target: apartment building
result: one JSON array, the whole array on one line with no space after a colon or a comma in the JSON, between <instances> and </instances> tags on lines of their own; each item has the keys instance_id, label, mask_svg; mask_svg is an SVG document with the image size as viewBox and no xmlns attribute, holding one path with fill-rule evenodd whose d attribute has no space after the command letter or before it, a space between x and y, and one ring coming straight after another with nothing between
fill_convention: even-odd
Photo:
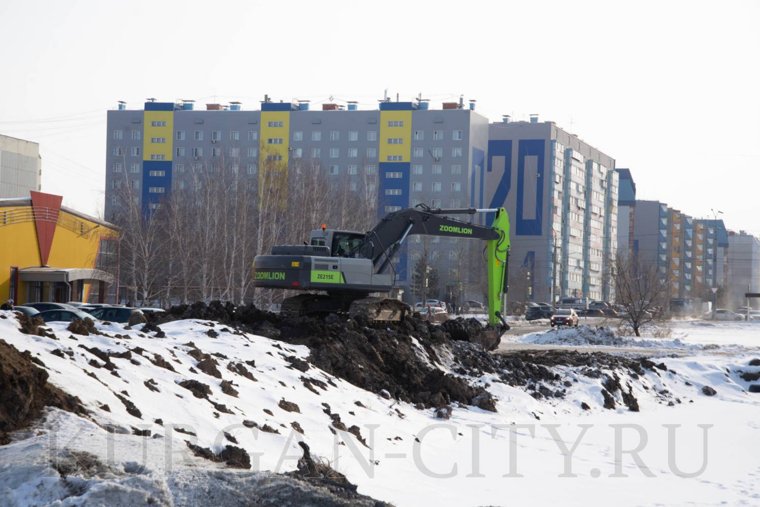
<instances>
[{"instance_id":1,"label":"apartment building","mask_svg":"<svg viewBox=\"0 0 760 507\"><path fill-rule=\"evenodd\" d=\"M3 135L0 135L0 198L27 198L30 191L39 191L41 186L41 158L39 152L39 144L34 142Z\"/></svg>"}]
</instances>

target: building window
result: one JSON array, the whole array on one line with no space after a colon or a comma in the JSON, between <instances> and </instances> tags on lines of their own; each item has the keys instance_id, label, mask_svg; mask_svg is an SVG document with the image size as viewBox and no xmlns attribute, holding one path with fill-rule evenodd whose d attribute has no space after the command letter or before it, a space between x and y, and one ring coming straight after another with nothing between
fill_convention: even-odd
<instances>
[{"instance_id":1,"label":"building window","mask_svg":"<svg viewBox=\"0 0 760 507\"><path fill-rule=\"evenodd\" d=\"M194 147L192 152L193 156L194 157L198 158L203 156L203 148L201 147Z\"/></svg>"},{"instance_id":2,"label":"building window","mask_svg":"<svg viewBox=\"0 0 760 507\"><path fill-rule=\"evenodd\" d=\"M302 148L298 147L300 148L293 148L292 150L293 158L299 159L302 158L302 152L303 152Z\"/></svg>"},{"instance_id":3,"label":"building window","mask_svg":"<svg viewBox=\"0 0 760 507\"><path fill-rule=\"evenodd\" d=\"M411 171L413 175L417 175L418 176L423 174L423 166L420 164L416 164L411 166Z\"/></svg>"},{"instance_id":4,"label":"building window","mask_svg":"<svg viewBox=\"0 0 760 507\"><path fill-rule=\"evenodd\" d=\"M255 175L257 171L257 166L254 164L247 164L247 169L246 171L248 175Z\"/></svg>"},{"instance_id":5,"label":"building window","mask_svg":"<svg viewBox=\"0 0 760 507\"><path fill-rule=\"evenodd\" d=\"M452 140L457 141L463 140L463 131L461 130L453 130L452 133Z\"/></svg>"},{"instance_id":6,"label":"building window","mask_svg":"<svg viewBox=\"0 0 760 507\"><path fill-rule=\"evenodd\" d=\"M194 131L194 140L197 141L203 141L204 137L204 132L202 131Z\"/></svg>"},{"instance_id":7,"label":"building window","mask_svg":"<svg viewBox=\"0 0 760 507\"><path fill-rule=\"evenodd\" d=\"M454 175L461 175L462 173L462 166L458 164L456 164L451 166L451 174Z\"/></svg>"},{"instance_id":8,"label":"building window","mask_svg":"<svg viewBox=\"0 0 760 507\"><path fill-rule=\"evenodd\" d=\"M159 161L161 160L165 160L165 156L162 154L151 154L150 157L151 160L155 160Z\"/></svg>"},{"instance_id":9,"label":"building window","mask_svg":"<svg viewBox=\"0 0 760 507\"><path fill-rule=\"evenodd\" d=\"M377 167L373 164L369 164L365 166L365 173L368 175L373 175L377 173Z\"/></svg>"},{"instance_id":10,"label":"building window","mask_svg":"<svg viewBox=\"0 0 760 507\"><path fill-rule=\"evenodd\" d=\"M184 173L185 169L185 168L184 164L176 164L176 171L179 173Z\"/></svg>"},{"instance_id":11,"label":"building window","mask_svg":"<svg viewBox=\"0 0 760 507\"><path fill-rule=\"evenodd\" d=\"M268 123L268 127L273 128L282 128L283 126L283 122L281 121L269 121Z\"/></svg>"},{"instance_id":12,"label":"building window","mask_svg":"<svg viewBox=\"0 0 760 507\"><path fill-rule=\"evenodd\" d=\"M372 147L368 148L367 147L366 154L367 158L376 158L377 156L377 149Z\"/></svg>"},{"instance_id":13,"label":"building window","mask_svg":"<svg viewBox=\"0 0 760 507\"><path fill-rule=\"evenodd\" d=\"M116 140L122 140L123 138L123 130L119 129L113 131L113 139Z\"/></svg>"},{"instance_id":14,"label":"building window","mask_svg":"<svg viewBox=\"0 0 760 507\"><path fill-rule=\"evenodd\" d=\"M321 149L317 147L311 149L311 158L316 159L322 158L321 157Z\"/></svg>"},{"instance_id":15,"label":"building window","mask_svg":"<svg viewBox=\"0 0 760 507\"><path fill-rule=\"evenodd\" d=\"M434 159L434 160L439 161L443 156L443 148L441 147L436 147L431 149L431 154Z\"/></svg>"},{"instance_id":16,"label":"building window","mask_svg":"<svg viewBox=\"0 0 760 507\"><path fill-rule=\"evenodd\" d=\"M435 175L441 175L442 173L442 166L439 164L433 164L432 167L432 174Z\"/></svg>"},{"instance_id":17,"label":"building window","mask_svg":"<svg viewBox=\"0 0 760 507\"><path fill-rule=\"evenodd\" d=\"M387 180L388 179L401 179L403 176L402 172L387 172L385 176Z\"/></svg>"},{"instance_id":18,"label":"building window","mask_svg":"<svg viewBox=\"0 0 760 507\"><path fill-rule=\"evenodd\" d=\"M240 132L238 131L230 131L230 140L233 141L239 141L240 139Z\"/></svg>"},{"instance_id":19,"label":"building window","mask_svg":"<svg viewBox=\"0 0 760 507\"><path fill-rule=\"evenodd\" d=\"M348 141L353 142L359 141L358 140L359 135L358 131L349 131L348 134Z\"/></svg>"},{"instance_id":20,"label":"building window","mask_svg":"<svg viewBox=\"0 0 760 507\"><path fill-rule=\"evenodd\" d=\"M221 156L221 149L216 147L213 147L211 150L211 156L213 157L217 157Z\"/></svg>"},{"instance_id":21,"label":"building window","mask_svg":"<svg viewBox=\"0 0 760 507\"><path fill-rule=\"evenodd\" d=\"M118 156L123 156L124 154L124 152L123 147L118 146L113 148L113 155Z\"/></svg>"},{"instance_id":22,"label":"building window","mask_svg":"<svg viewBox=\"0 0 760 507\"><path fill-rule=\"evenodd\" d=\"M400 210L402 208L399 206L390 206L390 205L384 207L386 213L390 213L395 212Z\"/></svg>"},{"instance_id":23,"label":"building window","mask_svg":"<svg viewBox=\"0 0 760 507\"><path fill-rule=\"evenodd\" d=\"M463 156L463 152L462 147L453 147L451 153L453 158L458 158Z\"/></svg>"},{"instance_id":24,"label":"building window","mask_svg":"<svg viewBox=\"0 0 760 507\"><path fill-rule=\"evenodd\" d=\"M403 138L388 138L387 143L393 145L398 145L403 144Z\"/></svg>"},{"instance_id":25,"label":"building window","mask_svg":"<svg viewBox=\"0 0 760 507\"><path fill-rule=\"evenodd\" d=\"M267 155L266 160L269 161L282 161L282 155L278 154L270 154L272 155Z\"/></svg>"},{"instance_id":26,"label":"building window","mask_svg":"<svg viewBox=\"0 0 760 507\"><path fill-rule=\"evenodd\" d=\"M402 190L400 189L386 189L385 191L385 195L387 196L394 195L402 195Z\"/></svg>"},{"instance_id":27,"label":"building window","mask_svg":"<svg viewBox=\"0 0 760 507\"><path fill-rule=\"evenodd\" d=\"M339 148L330 148L329 153L330 158L339 158L340 154L340 152Z\"/></svg>"},{"instance_id":28,"label":"building window","mask_svg":"<svg viewBox=\"0 0 760 507\"><path fill-rule=\"evenodd\" d=\"M402 161L402 156L400 155L388 155L387 157L387 161L394 162L398 161Z\"/></svg>"},{"instance_id":29,"label":"building window","mask_svg":"<svg viewBox=\"0 0 760 507\"><path fill-rule=\"evenodd\" d=\"M321 141L321 131L317 130L311 132L311 140L314 141Z\"/></svg>"},{"instance_id":30,"label":"building window","mask_svg":"<svg viewBox=\"0 0 760 507\"><path fill-rule=\"evenodd\" d=\"M442 186L441 182L433 182L432 185L432 191L435 192L441 192Z\"/></svg>"},{"instance_id":31,"label":"building window","mask_svg":"<svg viewBox=\"0 0 760 507\"><path fill-rule=\"evenodd\" d=\"M121 163L118 162L113 164L113 172L117 173L121 173L123 169L123 167Z\"/></svg>"},{"instance_id":32,"label":"building window","mask_svg":"<svg viewBox=\"0 0 760 507\"><path fill-rule=\"evenodd\" d=\"M356 181L352 181L349 183L349 187L350 191L356 191L358 186Z\"/></svg>"},{"instance_id":33,"label":"building window","mask_svg":"<svg viewBox=\"0 0 760 507\"><path fill-rule=\"evenodd\" d=\"M149 176L152 177L165 177L165 171L163 170L152 170L150 171L149 172Z\"/></svg>"},{"instance_id":34,"label":"building window","mask_svg":"<svg viewBox=\"0 0 760 507\"><path fill-rule=\"evenodd\" d=\"M388 127L403 127L404 122L400 120L390 120L392 121L388 121Z\"/></svg>"},{"instance_id":35,"label":"building window","mask_svg":"<svg viewBox=\"0 0 760 507\"><path fill-rule=\"evenodd\" d=\"M452 192L460 192L461 190L461 183L459 182L452 182L451 184L451 188Z\"/></svg>"},{"instance_id":36,"label":"building window","mask_svg":"<svg viewBox=\"0 0 760 507\"><path fill-rule=\"evenodd\" d=\"M336 141L340 140L340 132L336 130L332 130L331 132L330 130L330 140L332 141Z\"/></svg>"},{"instance_id":37,"label":"building window","mask_svg":"<svg viewBox=\"0 0 760 507\"><path fill-rule=\"evenodd\" d=\"M166 127L166 121L151 121L151 126L154 127Z\"/></svg>"},{"instance_id":38,"label":"building window","mask_svg":"<svg viewBox=\"0 0 760 507\"><path fill-rule=\"evenodd\" d=\"M420 130L415 130L413 134L413 139L417 141L425 140L424 139L424 131Z\"/></svg>"},{"instance_id":39,"label":"building window","mask_svg":"<svg viewBox=\"0 0 760 507\"><path fill-rule=\"evenodd\" d=\"M140 171L141 166L140 163L132 163L130 166L130 173L139 173Z\"/></svg>"},{"instance_id":40,"label":"building window","mask_svg":"<svg viewBox=\"0 0 760 507\"><path fill-rule=\"evenodd\" d=\"M297 142L302 141L303 141L303 131L294 131L293 134L293 141Z\"/></svg>"},{"instance_id":41,"label":"building window","mask_svg":"<svg viewBox=\"0 0 760 507\"><path fill-rule=\"evenodd\" d=\"M140 185L140 181L136 179L134 180L132 180L131 183L132 188L136 190L139 189Z\"/></svg>"},{"instance_id":42,"label":"building window","mask_svg":"<svg viewBox=\"0 0 760 507\"><path fill-rule=\"evenodd\" d=\"M413 157L418 158L422 158L424 155L424 148L422 147L415 147L413 150Z\"/></svg>"},{"instance_id":43,"label":"building window","mask_svg":"<svg viewBox=\"0 0 760 507\"><path fill-rule=\"evenodd\" d=\"M136 157L140 156L140 148L138 147L132 147L130 150L130 152L131 156Z\"/></svg>"},{"instance_id":44,"label":"building window","mask_svg":"<svg viewBox=\"0 0 760 507\"><path fill-rule=\"evenodd\" d=\"M253 147L248 147L247 150L247 156L250 158L256 158L257 156L257 152L258 152L257 148Z\"/></svg>"},{"instance_id":45,"label":"building window","mask_svg":"<svg viewBox=\"0 0 760 507\"><path fill-rule=\"evenodd\" d=\"M165 193L165 188L163 187L149 187L149 193L156 194L161 194Z\"/></svg>"},{"instance_id":46,"label":"building window","mask_svg":"<svg viewBox=\"0 0 760 507\"><path fill-rule=\"evenodd\" d=\"M131 132L131 136L132 140L139 141L141 138L141 131L139 130L132 130Z\"/></svg>"},{"instance_id":47,"label":"building window","mask_svg":"<svg viewBox=\"0 0 760 507\"><path fill-rule=\"evenodd\" d=\"M239 157L240 153L240 148L238 147L231 147L229 151L230 157L234 157L235 158Z\"/></svg>"},{"instance_id":48,"label":"building window","mask_svg":"<svg viewBox=\"0 0 760 507\"><path fill-rule=\"evenodd\" d=\"M248 131L248 140L251 141L257 141L258 139L258 132L254 130L250 130L252 131Z\"/></svg>"},{"instance_id":49,"label":"building window","mask_svg":"<svg viewBox=\"0 0 760 507\"><path fill-rule=\"evenodd\" d=\"M347 166L347 174L352 175L357 175L358 173L358 166L354 164Z\"/></svg>"},{"instance_id":50,"label":"building window","mask_svg":"<svg viewBox=\"0 0 760 507\"><path fill-rule=\"evenodd\" d=\"M433 133L433 139L434 141L438 141L443 140L443 131L441 130L434 130Z\"/></svg>"},{"instance_id":51,"label":"building window","mask_svg":"<svg viewBox=\"0 0 760 507\"><path fill-rule=\"evenodd\" d=\"M339 165L330 165L329 170L329 174L333 176L335 176L339 174Z\"/></svg>"},{"instance_id":52,"label":"building window","mask_svg":"<svg viewBox=\"0 0 760 507\"><path fill-rule=\"evenodd\" d=\"M177 131L176 132L176 140L181 141L183 141L187 138L186 137L185 131L181 130Z\"/></svg>"},{"instance_id":53,"label":"building window","mask_svg":"<svg viewBox=\"0 0 760 507\"><path fill-rule=\"evenodd\" d=\"M164 137L152 137L151 139L151 143L154 144L163 144L167 141L166 140Z\"/></svg>"},{"instance_id":54,"label":"building window","mask_svg":"<svg viewBox=\"0 0 760 507\"><path fill-rule=\"evenodd\" d=\"M267 140L267 144L274 145L279 145L283 144L283 138L268 138Z\"/></svg>"},{"instance_id":55,"label":"building window","mask_svg":"<svg viewBox=\"0 0 760 507\"><path fill-rule=\"evenodd\" d=\"M377 132L375 131L367 131L366 137L368 142L369 140L370 142L374 141L377 141Z\"/></svg>"},{"instance_id":56,"label":"building window","mask_svg":"<svg viewBox=\"0 0 760 507\"><path fill-rule=\"evenodd\" d=\"M417 192L421 192L422 190L423 185L422 182L414 182L413 185L413 191Z\"/></svg>"},{"instance_id":57,"label":"building window","mask_svg":"<svg viewBox=\"0 0 760 507\"><path fill-rule=\"evenodd\" d=\"M348 158L357 158L358 156L358 148L352 147L350 148L348 148L347 154Z\"/></svg>"},{"instance_id":58,"label":"building window","mask_svg":"<svg viewBox=\"0 0 760 507\"><path fill-rule=\"evenodd\" d=\"M212 142L216 142L221 140L222 136L222 132L219 130L215 130L211 132L211 138Z\"/></svg>"},{"instance_id":59,"label":"building window","mask_svg":"<svg viewBox=\"0 0 760 507\"><path fill-rule=\"evenodd\" d=\"M185 147L177 147L175 151L177 157L184 157L185 155Z\"/></svg>"}]
</instances>

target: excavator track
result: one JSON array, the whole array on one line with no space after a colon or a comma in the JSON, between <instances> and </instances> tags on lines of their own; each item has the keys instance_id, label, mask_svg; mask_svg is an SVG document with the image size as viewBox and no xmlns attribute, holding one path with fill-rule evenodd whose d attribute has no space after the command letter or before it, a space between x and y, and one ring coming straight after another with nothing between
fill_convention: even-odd
<instances>
[{"instance_id":1,"label":"excavator track","mask_svg":"<svg viewBox=\"0 0 760 507\"><path fill-rule=\"evenodd\" d=\"M349 308L349 315L353 318L364 318L371 322L397 322L403 320L405 316L411 314L411 310L409 306L401 301L394 299L375 297L368 297L353 301Z\"/></svg>"}]
</instances>

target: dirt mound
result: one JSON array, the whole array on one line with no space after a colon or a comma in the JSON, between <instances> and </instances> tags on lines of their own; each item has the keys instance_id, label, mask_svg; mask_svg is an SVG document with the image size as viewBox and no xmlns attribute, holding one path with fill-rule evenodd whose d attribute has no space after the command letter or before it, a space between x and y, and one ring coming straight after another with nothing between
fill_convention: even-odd
<instances>
[{"instance_id":1,"label":"dirt mound","mask_svg":"<svg viewBox=\"0 0 760 507\"><path fill-rule=\"evenodd\" d=\"M0 340L0 444L8 442L6 433L25 427L41 415L44 406L54 406L69 411L81 414L85 413L79 399L67 394L47 382L48 373L34 364L39 359L34 359L28 351L22 353L4 341Z\"/></svg>"}]
</instances>

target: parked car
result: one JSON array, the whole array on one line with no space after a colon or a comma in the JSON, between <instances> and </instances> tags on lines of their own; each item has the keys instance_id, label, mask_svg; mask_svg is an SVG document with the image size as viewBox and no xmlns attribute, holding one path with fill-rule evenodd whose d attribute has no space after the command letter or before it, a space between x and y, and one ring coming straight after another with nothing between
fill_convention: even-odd
<instances>
[{"instance_id":1,"label":"parked car","mask_svg":"<svg viewBox=\"0 0 760 507\"><path fill-rule=\"evenodd\" d=\"M64 303L48 302L37 302L35 303L27 303L23 306L31 307L36 309L40 312L57 309L68 310L75 310L76 308L70 305Z\"/></svg>"},{"instance_id":2,"label":"parked car","mask_svg":"<svg viewBox=\"0 0 760 507\"><path fill-rule=\"evenodd\" d=\"M726 309L716 309L714 313L714 320L727 321L737 321L744 320L743 316L730 310Z\"/></svg>"},{"instance_id":3,"label":"parked car","mask_svg":"<svg viewBox=\"0 0 760 507\"><path fill-rule=\"evenodd\" d=\"M430 307L416 308L415 307L415 311L419 313L421 319L426 320L430 322L436 323L440 323L448 320L449 316L448 312L444 309L438 307L428 306Z\"/></svg>"},{"instance_id":4,"label":"parked car","mask_svg":"<svg viewBox=\"0 0 760 507\"><path fill-rule=\"evenodd\" d=\"M88 318L95 320L92 315L72 307L71 309L54 309L40 312L38 315L40 317L46 322L62 321L67 322Z\"/></svg>"},{"instance_id":5,"label":"parked car","mask_svg":"<svg viewBox=\"0 0 760 507\"><path fill-rule=\"evenodd\" d=\"M554 313L553 307L547 303L532 303L526 308L525 315L525 319L529 321L540 319L547 319L551 318Z\"/></svg>"},{"instance_id":6,"label":"parked car","mask_svg":"<svg viewBox=\"0 0 760 507\"><path fill-rule=\"evenodd\" d=\"M576 327L578 326L579 319L575 309L565 308L563 309L558 309L555 313L551 318L550 323L552 327L557 326L563 326L561 325Z\"/></svg>"},{"instance_id":7,"label":"parked car","mask_svg":"<svg viewBox=\"0 0 760 507\"><path fill-rule=\"evenodd\" d=\"M13 311L16 311L21 313L29 317L37 315L41 312L40 311L33 307L28 306L24 305L13 306Z\"/></svg>"},{"instance_id":8,"label":"parked car","mask_svg":"<svg viewBox=\"0 0 760 507\"><path fill-rule=\"evenodd\" d=\"M477 301L469 300L463 304L461 309L463 313L485 313L486 309L483 303Z\"/></svg>"},{"instance_id":9,"label":"parked car","mask_svg":"<svg viewBox=\"0 0 760 507\"><path fill-rule=\"evenodd\" d=\"M142 314L142 312L138 309L130 307L110 306L96 308L90 312L91 315L100 320L117 323L127 323L134 312Z\"/></svg>"}]
</instances>

